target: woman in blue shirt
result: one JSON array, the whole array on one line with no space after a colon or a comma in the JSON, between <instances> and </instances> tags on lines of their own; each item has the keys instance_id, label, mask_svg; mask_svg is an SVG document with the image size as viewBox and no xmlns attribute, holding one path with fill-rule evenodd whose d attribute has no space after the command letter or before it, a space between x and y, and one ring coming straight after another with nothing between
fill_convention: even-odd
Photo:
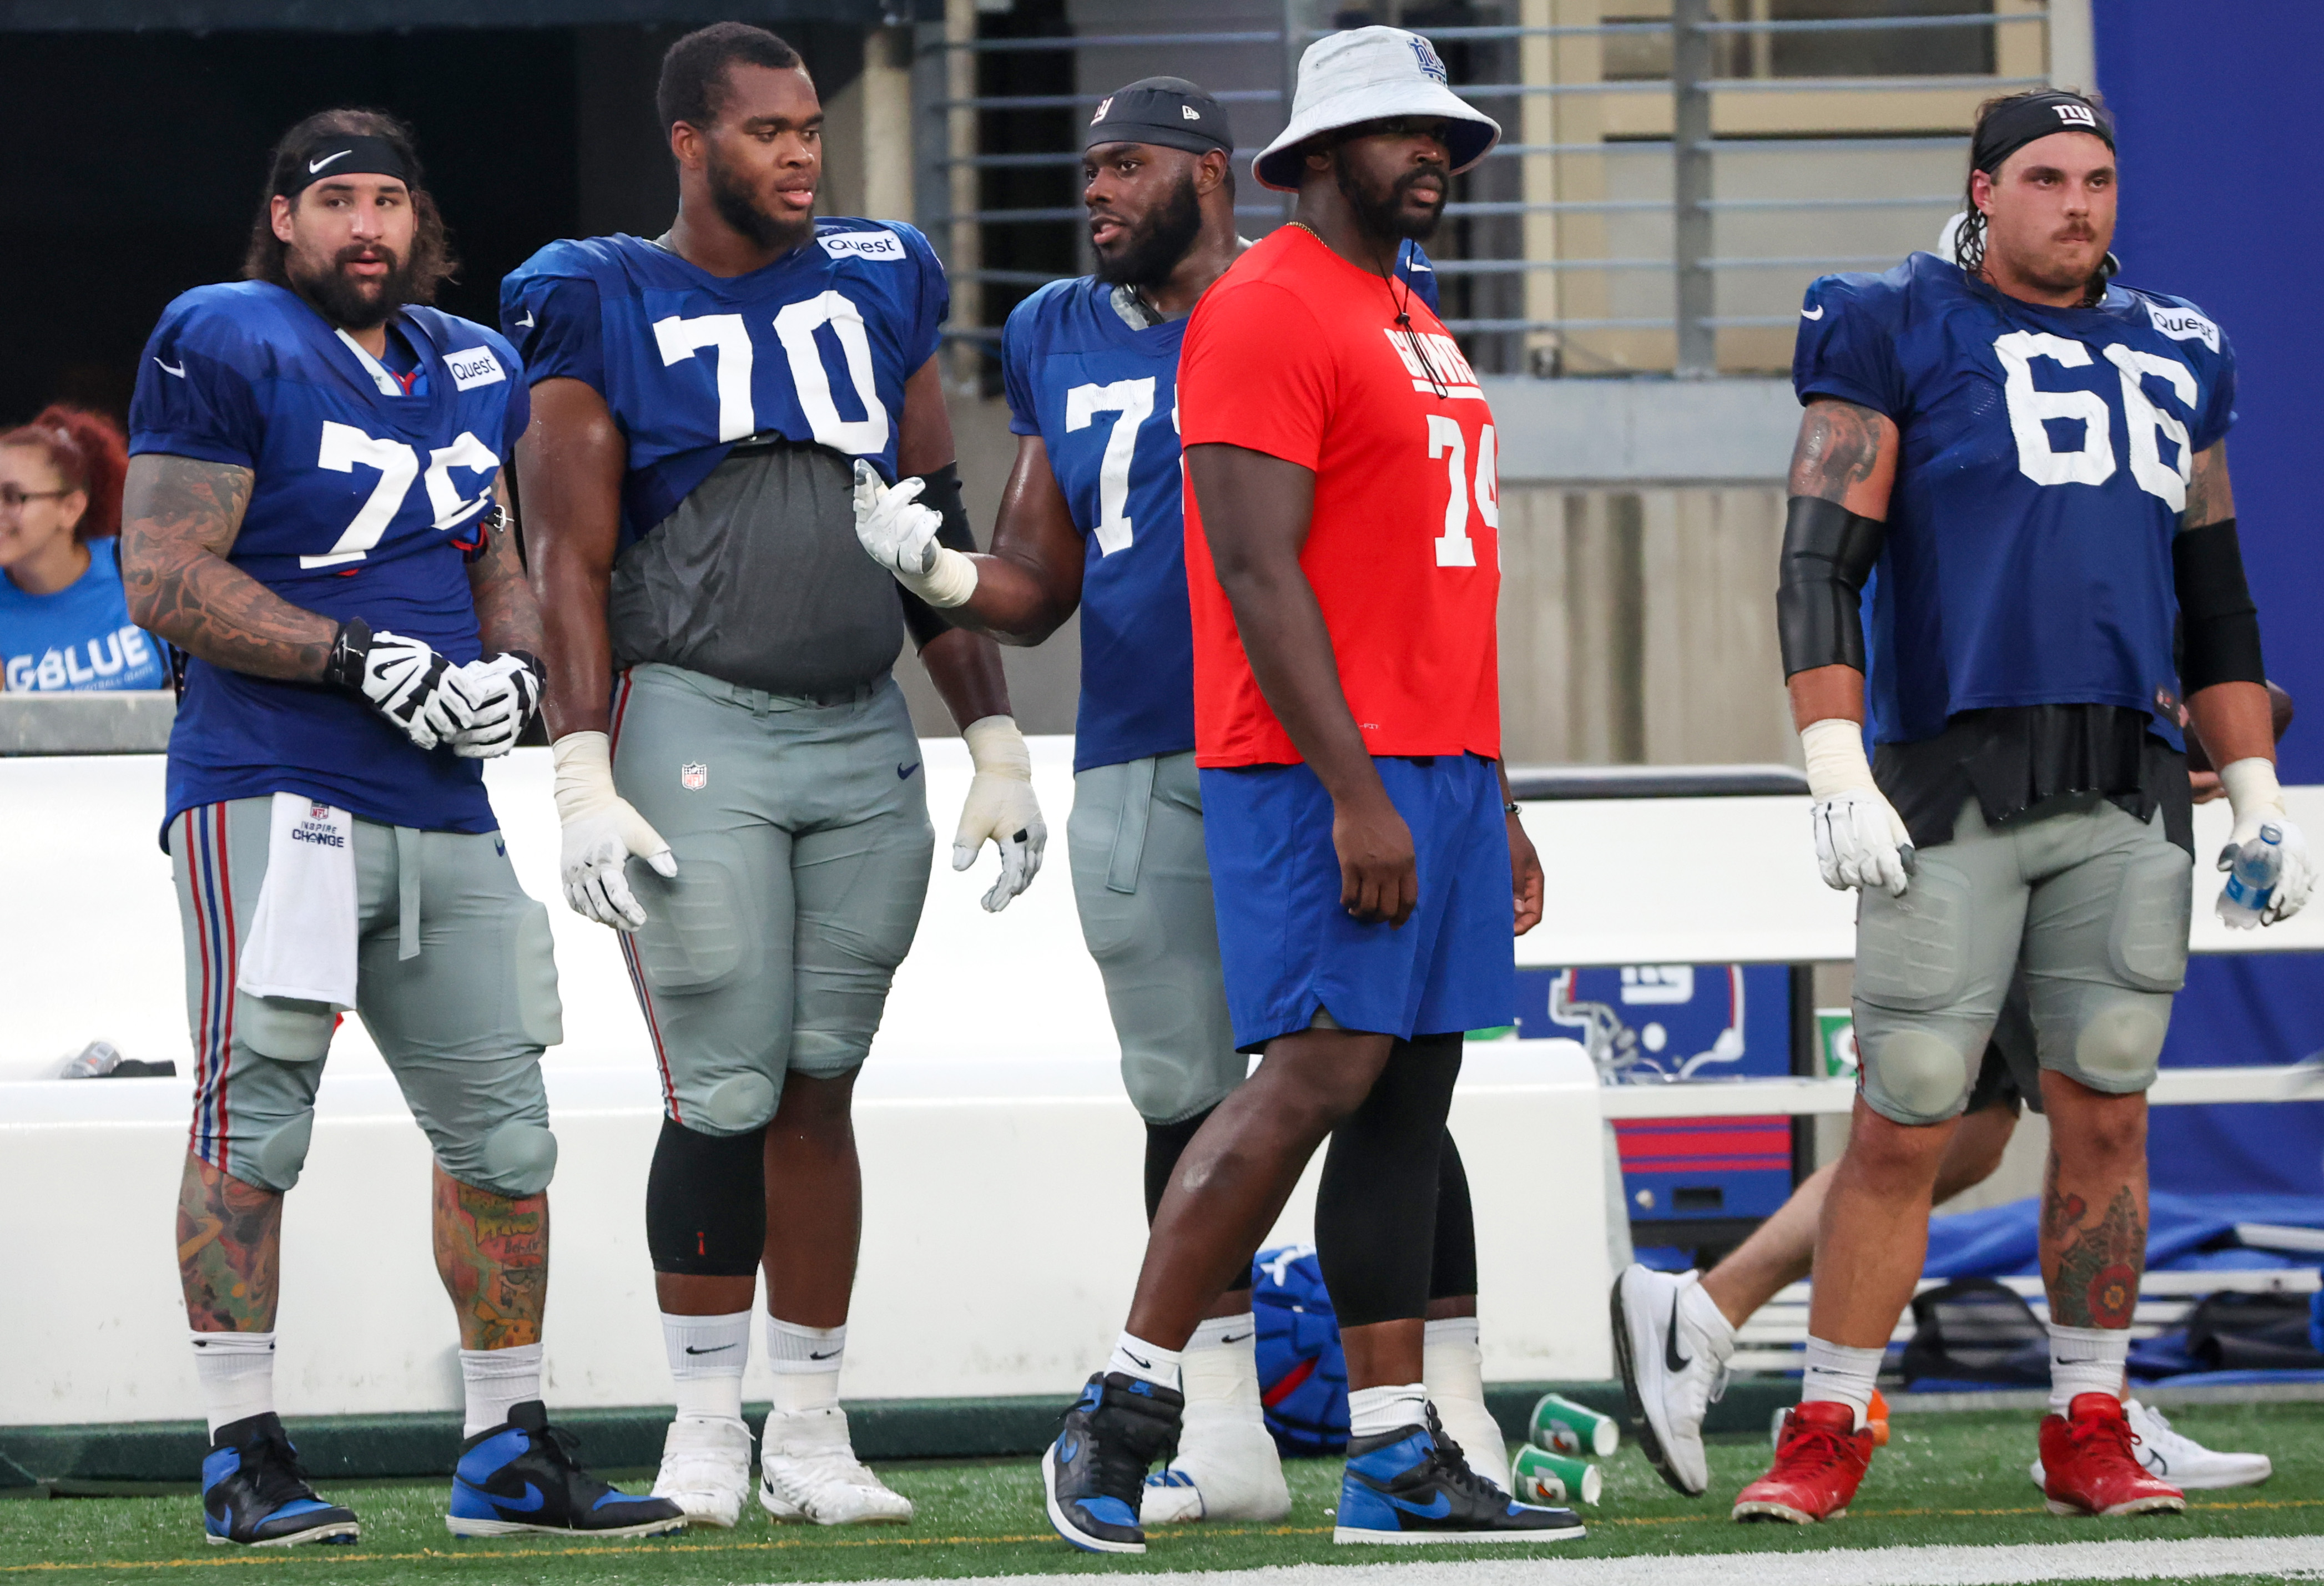
<instances>
[{"instance_id":1,"label":"woman in blue shirt","mask_svg":"<svg viewBox=\"0 0 2324 1586\"><path fill-rule=\"evenodd\" d=\"M0 663L5 663L5 687L11 691L159 689L169 677L161 646L129 621L115 551L126 445L119 426L102 415L53 404L29 424L0 435Z\"/></svg>"}]
</instances>

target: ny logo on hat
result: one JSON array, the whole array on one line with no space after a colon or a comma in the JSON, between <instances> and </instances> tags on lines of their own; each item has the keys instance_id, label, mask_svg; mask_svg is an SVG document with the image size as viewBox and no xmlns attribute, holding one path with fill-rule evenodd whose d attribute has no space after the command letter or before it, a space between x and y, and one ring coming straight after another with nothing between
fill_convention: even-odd
<instances>
[{"instance_id":1,"label":"ny logo on hat","mask_svg":"<svg viewBox=\"0 0 2324 1586\"><path fill-rule=\"evenodd\" d=\"M1109 96L1099 103L1091 119L1091 124L1097 124L1104 119L1112 101L1112 97Z\"/></svg>"},{"instance_id":2,"label":"ny logo on hat","mask_svg":"<svg viewBox=\"0 0 2324 1586\"><path fill-rule=\"evenodd\" d=\"M2076 103L2062 103L2052 106L2063 124L2072 126L2096 127L2097 124L2094 113L2089 106Z\"/></svg>"},{"instance_id":3,"label":"ny logo on hat","mask_svg":"<svg viewBox=\"0 0 2324 1586\"><path fill-rule=\"evenodd\" d=\"M1416 56L1419 69L1425 75L1440 83L1448 83L1448 76L1445 67L1428 41L1417 35L1407 35L1407 40Z\"/></svg>"}]
</instances>

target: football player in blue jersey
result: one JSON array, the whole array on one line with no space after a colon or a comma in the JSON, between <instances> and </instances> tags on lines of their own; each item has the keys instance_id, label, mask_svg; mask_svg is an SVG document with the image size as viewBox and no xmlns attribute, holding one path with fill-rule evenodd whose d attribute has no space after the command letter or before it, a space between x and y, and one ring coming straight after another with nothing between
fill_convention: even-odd
<instances>
[{"instance_id":1,"label":"football player in blue jersey","mask_svg":"<svg viewBox=\"0 0 2324 1586\"><path fill-rule=\"evenodd\" d=\"M314 1496L274 1409L272 1381L282 1197L300 1179L326 1055L341 1010L358 1010L432 1145L435 1254L458 1317L466 1416L447 1524L457 1535L535 1531L632 1536L682 1527L675 1505L622 1495L584 1472L540 1403L549 1181L556 1159L539 1058L562 1034L547 911L519 889L482 782L480 761L512 748L539 699L540 621L499 502L502 463L526 422L527 397L513 350L493 331L423 306L453 265L406 128L378 113L337 110L300 122L275 149L241 282L199 287L171 302L144 350L134 401L121 558L132 616L190 658L168 756L166 833L184 925L187 996L195 1048L194 1116L178 1213L180 1267L213 1446L202 1468L208 1540L255 1546L355 1540L356 1517Z\"/></svg>"},{"instance_id":2,"label":"football player in blue jersey","mask_svg":"<svg viewBox=\"0 0 2324 1586\"><path fill-rule=\"evenodd\" d=\"M915 536L896 509L864 523L865 549L963 624L1018 644L1038 644L1081 612L1082 681L1075 746L1075 804L1067 829L1075 894L1088 946L1103 975L1127 1090L1148 1126L1144 1185L1149 1219L1194 1132L1248 1072L1228 1018L1194 757L1193 646L1185 558L1176 390L1179 347L1194 303L1249 244L1236 235L1231 130L1220 103L1186 79L1158 76L1126 85L1102 102L1084 132L1084 196L1097 272L1043 287L1011 312L1003 337L1004 380L1019 447L988 558L930 558L934 522L923 517ZM1276 1448L1263 1424L1248 1261L1244 1279L1213 1303L1183 1352L1184 1415L1176 1455L1143 1492L1141 1523L1281 1519L1290 1505ZM1424 1373L1432 1401L1476 1472L1507 1489L1506 1443L1484 1404L1477 1327L1475 1240L1465 1173L1448 1133L1440 1157ZM1384 1182L1348 1130L1327 1158L1323 1183L1327 1209L1363 1182ZM1434 308L1435 274L1416 244L1406 243L1398 272Z\"/></svg>"},{"instance_id":3,"label":"football player in blue jersey","mask_svg":"<svg viewBox=\"0 0 2324 1586\"><path fill-rule=\"evenodd\" d=\"M940 265L922 235L901 223L816 218L823 107L798 53L764 29L724 23L681 38L663 60L658 106L679 178L680 208L667 235L552 243L503 282L503 324L524 352L534 413L518 457L544 620L567 896L577 911L619 929L661 1073L667 1116L648 1184L647 1225L678 1406L656 1488L704 1526L735 1525L747 1485L752 1439L740 1414L756 1272L767 1271L775 1402L761 1436L760 1502L778 1520L902 1522L912 1507L854 1459L838 1388L860 1226L862 1189L850 1120L851 1092L922 910L933 845L917 738L890 669L908 632L964 733L976 771L954 844L955 870L993 841L1003 864L984 907L997 911L1034 879L1046 835L992 641L950 628L862 557L852 530L856 470L920 482L958 545L970 545L935 355L949 296Z\"/></svg>"},{"instance_id":4,"label":"football player in blue jersey","mask_svg":"<svg viewBox=\"0 0 2324 1586\"><path fill-rule=\"evenodd\" d=\"M1968 216L1950 258L1918 253L1888 274L1826 276L1808 290L1794 369L1803 417L1779 583L1780 642L1811 782L1815 848L1827 883L1860 891L1854 1004L1862 1094L1821 1217L1802 1404L1789 1413L1773 1471L1739 1495L1735 1517L1807 1523L1845 1512L1872 1453L1864 1415L1886 1343L1922 1269L1931 1191L2013 978L2023 977L2034 1040L2006 1053L2052 1123L2039 1252L2051 1309L2052 1406L2039 1433L2045 1490L2052 1512L2117 1515L2183 1509L2182 1493L2138 1463L2119 1391L2145 1249L2145 1101L2188 952L2193 842L2180 695L2233 805L2231 856L2268 834L2283 864L2263 918L2285 918L2306 902L2313 872L2278 788L2257 619L2240 560L2223 438L2234 419L2235 355L2222 330L2190 301L2111 282L2116 168L2111 118L2088 96L2045 90L1987 102L1973 134ZM2173 618L2183 623L2184 661L2173 670Z\"/></svg>"}]
</instances>

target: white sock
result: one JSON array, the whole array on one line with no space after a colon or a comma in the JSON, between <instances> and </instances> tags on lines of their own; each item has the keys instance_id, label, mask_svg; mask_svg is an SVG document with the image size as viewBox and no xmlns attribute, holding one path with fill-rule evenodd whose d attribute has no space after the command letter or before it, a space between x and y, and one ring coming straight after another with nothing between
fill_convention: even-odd
<instances>
[{"instance_id":1,"label":"white sock","mask_svg":"<svg viewBox=\"0 0 2324 1586\"><path fill-rule=\"evenodd\" d=\"M1833 1344L1812 1336L1807 1340L1801 1403L1834 1402L1849 1404L1854 1411L1856 1427L1860 1430L1867 1423L1869 1403L1877 1384L1877 1377L1885 1351L1879 1349L1862 1349Z\"/></svg>"},{"instance_id":2,"label":"white sock","mask_svg":"<svg viewBox=\"0 0 2324 1586\"><path fill-rule=\"evenodd\" d=\"M221 1426L274 1410L272 1373L276 1343L275 1332L192 1332L190 1337L199 1388L212 1436Z\"/></svg>"},{"instance_id":3,"label":"white sock","mask_svg":"<svg viewBox=\"0 0 2324 1586\"><path fill-rule=\"evenodd\" d=\"M1255 1418L1262 1415L1255 1354L1256 1315L1249 1311L1234 1316L1207 1319L1199 1323L1181 1354L1181 1379L1188 1406L1204 1404L1246 1407Z\"/></svg>"},{"instance_id":4,"label":"white sock","mask_svg":"<svg viewBox=\"0 0 2324 1586\"><path fill-rule=\"evenodd\" d=\"M1350 1439L1362 1438L1426 1424L1426 1388L1422 1383L1351 1390L1350 1394Z\"/></svg>"},{"instance_id":5,"label":"white sock","mask_svg":"<svg viewBox=\"0 0 2324 1586\"><path fill-rule=\"evenodd\" d=\"M1142 1340L1126 1331L1121 1333L1104 1369L1109 1372L1120 1372L1176 1391L1182 1388L1182 1351L1164 1349Z\"/></svg>"},{"instance_id":6,"label":"white sock","mask_svg":"<svg viewBox=\"0 0 2324 1586\"><path fill-rule=\"evenodd\" d=\"M674 1386L677 1415L681 1418L739 1420L742 1413L742 1381L747 1363L752 1312L747 1310L727 1315L683 1315L663 1313L661 1318L669 1365Z\"/></svg>"},{"instance_id":7,"label":"white sock","mask_svg":"<svg viewBox=\"0 0 2324 1586\"><path fill-rule=\"evenodd\" d=\"M2052 1323L2048 1326L2052 1378L2049 1408L2054 1414L2064 1415L2074 1397L2087 1392L2121 1396L2130 1334L2124 1329L2080 1328Z\"/></svg>"},{"instance_id":8,"label":"white sock","mask_svg":"<svg viewBox=\"0 0 2324 1586\"><path fill-rule=\"evenodd\" d=\"M1480 1324L1474 1316L1429 1320L1425 1323L1423 1378L1428 1398L1439 1402L1453 1398L1483 1402Z\"/></svg>"},{"instance_id":9,"label":"white sock","mask_svg":"<svg viewBox=\"0 0 2324 1586\"><path fill-rule=\"evenodd\" d=\"M506 1424L513 1405L540 1398L542 1345L537 1343L490 1351L459 1351L465 1392L464 1438Z\"/></svg>"},{"instance_id":10,"label":"white sock","mask_svg":"<svg viewBox=\"0 0 2324 1586\"><path fill-rule=\"evenodd\" d=\"M770 1369L774 1373L772 1404L777 1412L792 1413L835 1408L839 1403L838 1388L845 1344L846 1326L821 1330L793 1323L769 1314L767 1334Z\"/></svg>"}]
</instances>

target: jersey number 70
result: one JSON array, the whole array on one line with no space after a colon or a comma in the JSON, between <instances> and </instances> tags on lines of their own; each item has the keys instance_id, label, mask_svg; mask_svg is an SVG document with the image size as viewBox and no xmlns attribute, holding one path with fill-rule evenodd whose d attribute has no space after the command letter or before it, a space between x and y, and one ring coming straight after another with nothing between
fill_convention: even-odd
<instances>
[{"instance_id":1,"label":"jersey number 70","mask_svg":"<svg viewBox=\"0 0 2324 1586\"><path fill-rule=\"evenodd\" d=\"M870 345L862 313L852 300L835 290L787 305L773 317L772 325L788 364L797 398L816 442L851 456L875 456L887 450L890 420L877 393ZM706 347L715 356L720 443L743 440L759 432L752 391L754 348L745 317L736 312L687 318L671 316L654 322L652 327L665 367L685 362ZM838 412L815 331L828 324L844 355L846 370L865 417L845 420Z\"/></svg>"}]
</instances>

